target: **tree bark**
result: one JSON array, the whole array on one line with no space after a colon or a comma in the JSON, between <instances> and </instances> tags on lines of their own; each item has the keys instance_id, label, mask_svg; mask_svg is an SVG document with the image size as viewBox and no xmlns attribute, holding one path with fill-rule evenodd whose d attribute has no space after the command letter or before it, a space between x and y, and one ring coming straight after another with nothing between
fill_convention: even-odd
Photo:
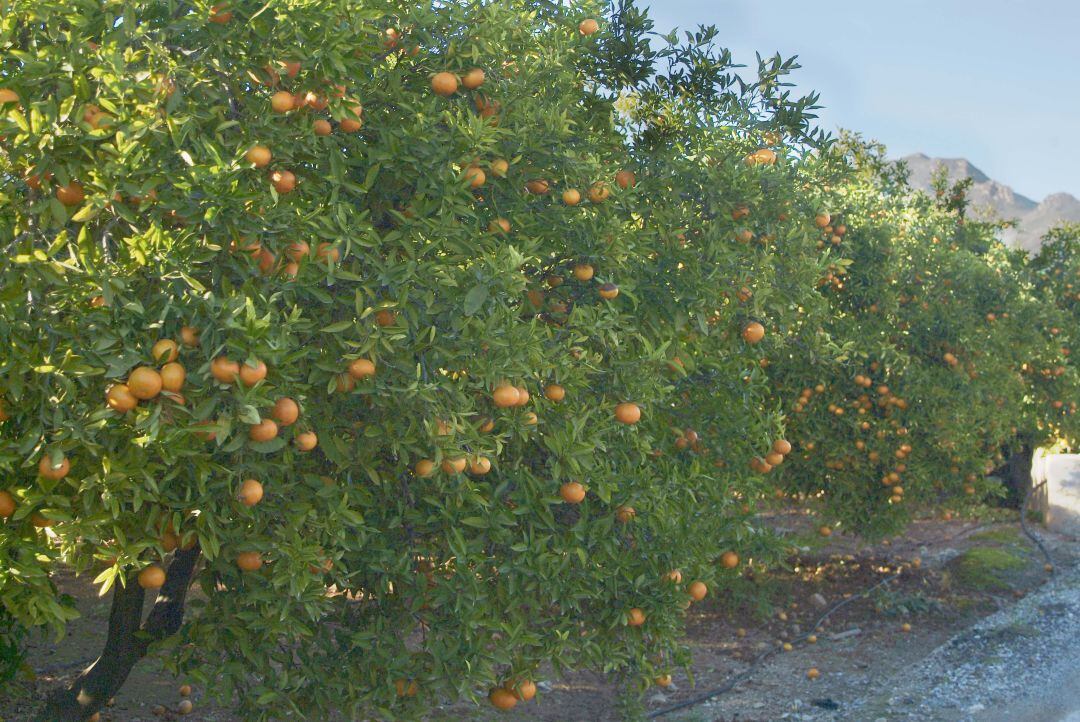
<instances>
[{"instance_id":1,"label":"tree bark","mask_svg":"<svg viewBox=\"0 0 1080 722\"><path fill-rule=\"evenodd\" d=\"M159 591L157 599L145 621L141 623L145 591L137 582L137 574L129 575L124 586L114 586L106 643L100 657L76 678L70 686L56 690L48 696L34 722L83 722L104 706L122 686L135 664L146 655L151 644L176 633L182 624L186 597L200 550L196 546L191 549L177 552L168 568L165 582Z\"/></svg>"}]
</instances>

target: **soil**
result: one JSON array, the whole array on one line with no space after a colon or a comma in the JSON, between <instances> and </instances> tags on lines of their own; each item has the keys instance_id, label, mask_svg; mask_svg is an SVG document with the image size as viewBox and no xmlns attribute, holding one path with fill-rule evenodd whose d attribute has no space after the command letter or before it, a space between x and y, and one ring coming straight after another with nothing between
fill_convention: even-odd
<instances>
[{"instance_id":1,"label":"soil","mask_svg":"<svg viewBox=\"0 0 1080 722\"><path fill-rule=\"evenodd\" d=\"M693 703L662 718L680 722L845 718L842 711L900 671L913 668L954 635L1041 587L1049 578L1037 549L1020 533L1015 517L1006 521L924 519L914 522L902 536L874 544L841 534L825 539L813 533L811 519L795 511L772 520L799 548L787 569L745 574L737 585L689 609L686 641L693 653L693 668L675 673L670 688L650 687L643 696L644 712L654 714L681 703ZM36 701L55 686L68 681L101 651L109 598L98 598L89 578L60 573L57 580L62 591L73 596L82 616L73 622L62 642L34 635L27 648L27 665L34 673L3 691L0 722L29 720ZM430 720L537 720L565 722L617 720L620 694L615 681L599 673L577 672L571 678L538 680L539 696L506 714L462 702L431 710ZM176 715L181 681L163 672L158 663L149 658L139 665L101 719L119 722L170 719L212 722L240 722L222 703L202 699L201 690L193 692L194 712L181 718ZM1058 567L1074 565L1076 549L1069 540L1038 532L1054 549ZM998 551L1024 562L987 570L969 565L997 559ZM731 690L707 699L702 695L741 677ZM824 613L845 600L819 627L815 626ZM818 680L807 679L810 667L821 671ZM781 651L784 641L792 643L792 651ZM153 713L156 705L164 706L164 714ZM816 632L816 644L804 639Z\"/></svg>"}]
</instances>

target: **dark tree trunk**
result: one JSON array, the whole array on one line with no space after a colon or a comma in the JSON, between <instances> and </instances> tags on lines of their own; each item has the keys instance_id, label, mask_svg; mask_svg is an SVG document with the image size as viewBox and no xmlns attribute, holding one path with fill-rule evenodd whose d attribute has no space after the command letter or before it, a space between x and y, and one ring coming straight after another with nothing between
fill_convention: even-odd
<instances>
[{"instance_id":1,"label":"dark tree trunk","mask_svg":"<svg viewBox=\"0 0 1080 722\"><path fill-rule=\"evenodd\" d=\"M1008 490L1005 505L1014 508L1020 508L1032 483L1031 474L1034 450L1030 445L1024 442L1019 442L1011 448L1005 464L994 471L994 475L1002 479Z\"/></svg>"},{"instance_id":2,"label":"dark tree trunk","mask_svg":"<svg viewBox=\"0 0 1080 722\"><path fill-rule=\"evenodd\" d=\"M106 642L100 657L77 677L69 687L57 690L50 694L36 718L36 722L83 722L100 709L122 686L135 664L147 654L150 644L176 633L182 624L186 596L199 554L198 546L189 550L177 552L167 571L166 581L158 593L158 597L145 622L141 622L145 593L134 574L128 577L124 586L116 585L114 589Z\"/></svg>"}]
</instances>

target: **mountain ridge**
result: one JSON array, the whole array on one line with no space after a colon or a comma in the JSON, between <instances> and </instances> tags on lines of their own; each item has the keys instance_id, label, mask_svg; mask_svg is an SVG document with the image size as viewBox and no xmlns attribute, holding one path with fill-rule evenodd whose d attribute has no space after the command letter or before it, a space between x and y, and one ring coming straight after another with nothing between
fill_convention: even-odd
<instances>
[{"instance_id":1,"label":"mountain ridge","mask_svg":"<svg viewBox=\"0 0 1080 722\"><path fill-rule=\"evenodd\" d=\"M922 153L914 153L899 159L907 165L911 187L932 192L932 177L940 167L945 169L951 183L969 177L973 182L969 197L974 211L985 217L1001 219L1015 219L1018 223L1017 227L1003 232L1002 240L1011 246L1023 248L1030 252L1038 250L1043 235L1052 228L1064 222L1080 222L1080 200L1066 192L1052 193L1041 201L1036 201L1017 192L1009 186L991 178L965 158L935 158Z\"/></svg>"}]
</instances>

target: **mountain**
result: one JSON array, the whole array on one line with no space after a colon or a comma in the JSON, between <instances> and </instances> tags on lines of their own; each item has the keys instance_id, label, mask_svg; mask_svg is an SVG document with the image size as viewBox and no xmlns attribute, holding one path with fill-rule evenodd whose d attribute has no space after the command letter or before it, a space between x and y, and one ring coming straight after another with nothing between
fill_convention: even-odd
<instances>
[{"instance_id":1,"label":"mountain","mask_svg":"<svg viewBox=\"0 0 1080 722\"><path fill-rule=\"evenodd\" d=\"M944 167L951 182L970 177L973 182L970 197L973 209L978 213L997 218L1019 220L1018 228L1004 231L1003 239L1007 244L1031 251L1038 249L1043 233L1064 222L1080 222L1080 200L1067 193L1058 193L1048 196L1040 203L1017 193L1008 186L992 179L965 159L957 158L952 159L932 158L918 152L902 158L910 172L910 182L913 187L932 192L931 180L938 167Z\"/></svg>"}]
</instances>

